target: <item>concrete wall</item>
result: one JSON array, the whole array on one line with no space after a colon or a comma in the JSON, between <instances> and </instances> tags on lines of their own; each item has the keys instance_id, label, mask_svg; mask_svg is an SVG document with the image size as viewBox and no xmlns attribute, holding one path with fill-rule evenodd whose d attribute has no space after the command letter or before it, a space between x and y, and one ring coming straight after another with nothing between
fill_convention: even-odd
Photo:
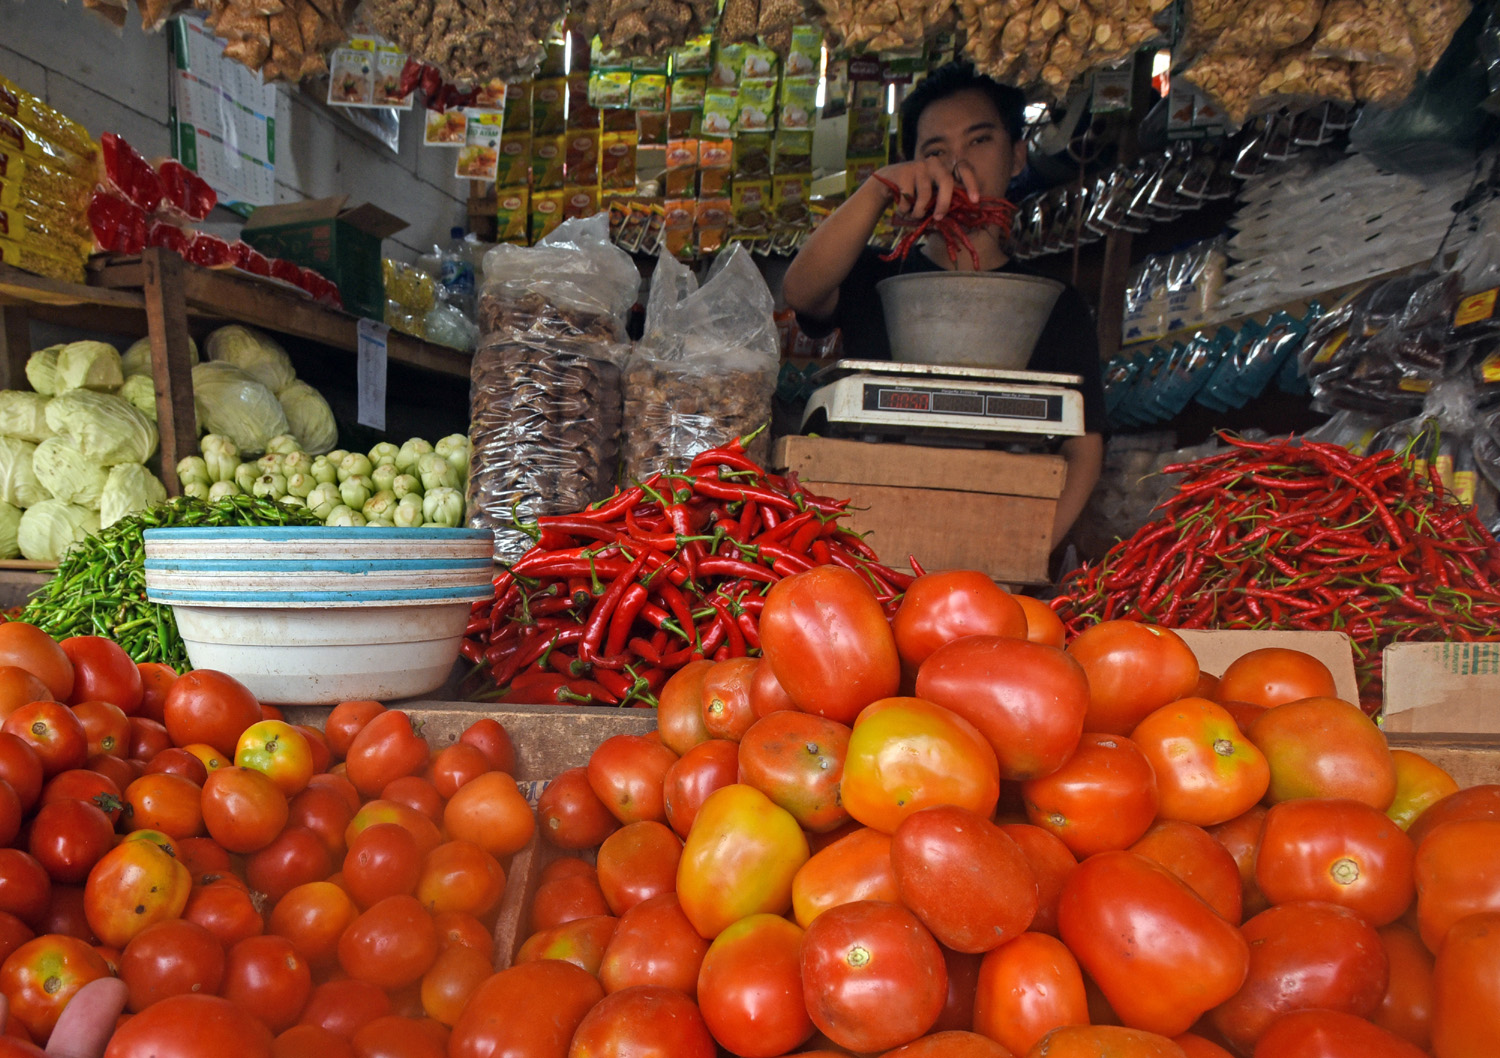
<instances>
[{"instance_id":1,"label":"concrete wall","mask_svg":"<svg viewBox=\"0 0 1500 1058\"><path fill-rule=\"evenodd\" d=\"M107 131L118 132L150 159L168 152L169 62L166 36L142 33L134 5L122 33L78 4L49 0L0 0L0 72L84 125L96 136ZM453 178L454 151L421 147L421 125L414 113L403 117L398 154L300 92L283 86L279 89L276 182L279 202L347 193L354 202L369 201L409 221L411 226L386 243L388 255L409 259L447 237L450 226L463 224L467 183ZM230 216L219 210L212 221Z\"/></svg>"}]
</instances>

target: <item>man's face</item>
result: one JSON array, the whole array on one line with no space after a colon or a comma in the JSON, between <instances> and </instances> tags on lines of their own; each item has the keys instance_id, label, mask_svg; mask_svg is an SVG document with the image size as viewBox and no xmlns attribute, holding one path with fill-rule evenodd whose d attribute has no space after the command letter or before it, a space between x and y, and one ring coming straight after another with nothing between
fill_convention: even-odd
<instances>
[{"instance_id":1,"label":"man's face","mask_svg":"<svg viewBox=\"0 0 1500 1058\"><path fill-rule=\"evenodd\" d=\"M1003 196L1012 178L1025 164L1025 143L1013 144L1005 129L998 110L982 90L970 89L933 103L922 111L917 124L916 159L936 157L950 169L962 162L972 169L977 178L981 193L987 196Z\"/></svg>"}]
</instances>

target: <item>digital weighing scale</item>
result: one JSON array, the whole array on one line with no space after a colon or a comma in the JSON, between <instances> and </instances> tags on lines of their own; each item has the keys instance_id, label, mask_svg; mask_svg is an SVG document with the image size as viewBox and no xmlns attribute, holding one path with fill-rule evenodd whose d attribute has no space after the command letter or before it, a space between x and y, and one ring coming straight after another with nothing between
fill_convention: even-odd
<instances>
[{"instance_id":1,"label":"digital weighing scale","mask_svg":"<svg viewBox=\"0 0 1500 1058\"><path fill-rule=\"evenodd\" d=\"M1084 425L1080 375L887 361L847 360L837 361L812 376L819 388L810 396L801 424L802 431L873 440L896 436L935 443L1010 444L1084 435Z\"/></svg>"}]
</instances>

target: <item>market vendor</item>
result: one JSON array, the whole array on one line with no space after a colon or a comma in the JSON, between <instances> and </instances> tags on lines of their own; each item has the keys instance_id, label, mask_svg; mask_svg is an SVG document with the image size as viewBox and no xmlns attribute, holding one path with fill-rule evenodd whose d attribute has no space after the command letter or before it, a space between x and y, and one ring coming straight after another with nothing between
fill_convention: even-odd
<instances>
[{"instance_id":1,"label":"market vendor","mask_svg":"<svg viewBox=\"0 0 1500 1058\"><path fill-rule=\"evenodd\" d=\"M880 252L868 245L879 219L893 204L904 217L945 216L956 185L961 184L971 198L1004 196L1012 179L1027 164L1023 127L1024 95L1017 89L976 73L970 65L954 63L932 72L904 101L901 113L902 152L908 160L882 168L819 226L790 265L784 280L784 296L806 334L817 339L840 327L848 356L860 359L891 359L890 344L876 286L880 281L900 273L974 268L967 253L951 261L940 238L930 238L903 261L881 261ZM1051 542L1056 546L1077 519L1101 472L1105 415L1099 352L1092 312L1078 292L1068 285L1059 297L1027 365L1030 370L1081 375L1086 434L1062 440L1059 450L1068 467L1057 506ZM969 233L983 270L1033 275L1008 257L998 230L992 227ZM900 204L884 180L904 192Z\"/></svg>"}]
</instances>

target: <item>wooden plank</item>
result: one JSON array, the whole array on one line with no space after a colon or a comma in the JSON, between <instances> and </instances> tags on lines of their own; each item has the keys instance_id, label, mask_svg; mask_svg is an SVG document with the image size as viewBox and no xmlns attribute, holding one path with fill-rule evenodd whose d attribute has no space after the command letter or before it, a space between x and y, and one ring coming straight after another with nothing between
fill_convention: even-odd
<instances>
[{"instance_id":1,"label":"wooden plank","mask_svg":"<svg viewBox=\"0 0 1500 1058\"><path fill-rule=\"evenodd\" d=\"M179 255L161 248L149 248L143 256L144 285L161 444L162 477L170 496L182 495L175 469L179 460L197 452L197 429L191 375L191 356L184 287L184 263Z\"/></svg>"},{"instance_id":2,"label":"wooden plank","mask_svg":"<svg viewBox=\"0 0 1500 1058\"><path fill-rule=\"evenodd\" d=\"M30 321L27 306L0 305L0 389L18 389L29 388L25 384L25 364L31 353Z\"/></svg>"},{"instance_id":3,"label":"wooden plank","mask_svg":"<svg viewBox=\"0 0 1500 1058\"><path fill-rule=\"evenodd\" d=\"M1123 315L1130 267L1133 236L1129 231L1115 230L1106 236L1097 310L1097 329L1098 347L1102 356L1110 356L1121 347L1123 332Z\"/></svg>"},{"instance_id":4,"label":"wooden plank","mask_svg":"<svg viewBox=\"0 0 1500 1058\"><path fill-rule=\"evenodd\" d=\"M58 305L81 305L90 304L139 309L143 303L142 295L135 291L103 289L98 287L60 281L23 272L10 266L0 264L0 295L24 302Z\"/></svg>"},{"instance_id":5,"label":"wooden plank","mask_svg":"<svg viewBox=\"0 0 1500 1058\"><path fill-rule=\"evenodd\" d=\"M1391 747L1413 751L1447 771L1463 787L1490 784L1500 784L1500 735L1464 735L1405 733L1389 733L1388 738Z\"/></svg>"},{"instance_id":6,"label":"wooden plank","mask_svg":"<svg viewBox=\"0 0 1500 1058\"><path fill-rule=\"evenodd\" d=\"M936 489L985 494L1001 494L1056 499L1062 492L1066 463L1060 456L1026 455L975 449L939 448L892 443L882 444L795 435L780 439L773 450L774 467L796 471L803 479L891 487Z\"/></svg>"}]
</instances>

